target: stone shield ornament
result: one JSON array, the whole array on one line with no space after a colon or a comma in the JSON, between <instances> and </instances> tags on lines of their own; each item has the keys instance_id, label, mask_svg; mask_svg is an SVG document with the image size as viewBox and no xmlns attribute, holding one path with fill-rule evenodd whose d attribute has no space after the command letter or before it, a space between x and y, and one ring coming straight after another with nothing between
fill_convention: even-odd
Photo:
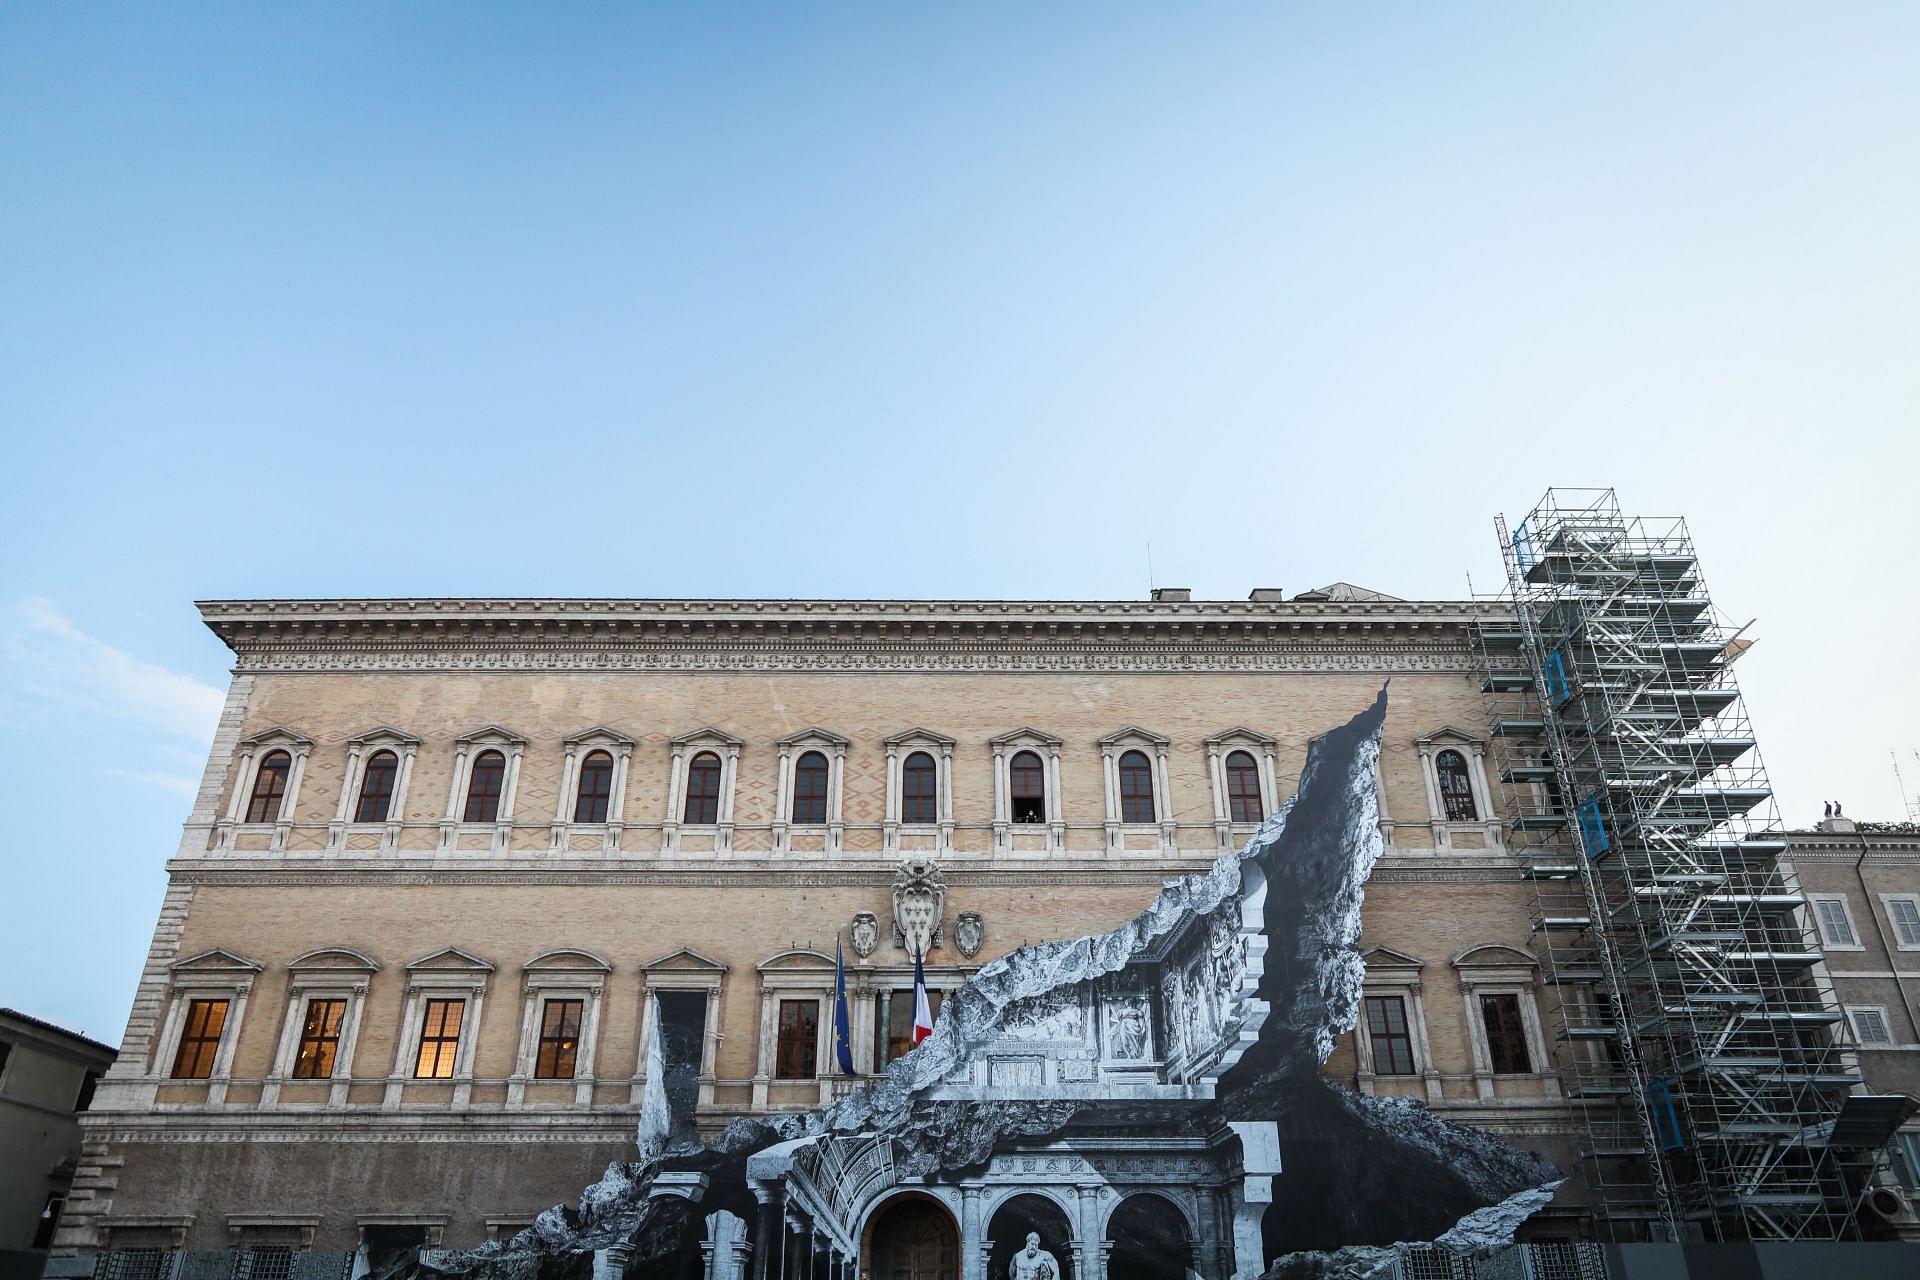
<instances>
[{"instance_id":1,"label":"stone shield ornament","mask_svg":"<svg viewBox=\"0 0 1920 1280\"><path fill-rule=\"evenodd\" d=\"M954 930L955 943L963 956L970 959L978 954L984 942L984 920L979 912L967 911L959 913Z\"/></svg>"},{"instance_id":2,"label":"stone shield ornament","mask_svg":"<svg viewBox=\"0 0 1920 1280\"><path fill-rule=\"evenodd\" d=\"M855 914L852 919L850 929L852 948L861 959L869 958L876 948L879 940L879 923L875 913L862 911Z\"/></svg>"},{"instance_id":3,"label":"stone shield ornament","mask_svg":"<svg viewBox=\"0 0 1920 1280\"><path fill-rule=\"evenodd\" d=\"M903 858L897 867L892 887L896 941L912 952L924 955L940 942L940 923L943 912L945 888L935 859L921 856Z\"/></svg>"}]
</instances>

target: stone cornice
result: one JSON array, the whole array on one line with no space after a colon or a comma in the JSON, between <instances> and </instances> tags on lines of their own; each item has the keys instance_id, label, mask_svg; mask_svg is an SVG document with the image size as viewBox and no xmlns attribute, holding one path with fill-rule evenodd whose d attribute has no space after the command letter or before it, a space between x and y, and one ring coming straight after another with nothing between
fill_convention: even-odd
<instances>
[{"instance_id":1,"label":"stone cornice","mask_svg":"<svg viewBox=\"0 0 1920 1280\"><path fill-rule=\"evenodd\" d=\"M464 671L622 670L894 672L913 671L1471 671L1476 665L1468 637L1477 607L1471 602L1305 602L637 600L218 600L199 604L207 625L235 652L239 671Z\"/></svg>"}]
</instances>

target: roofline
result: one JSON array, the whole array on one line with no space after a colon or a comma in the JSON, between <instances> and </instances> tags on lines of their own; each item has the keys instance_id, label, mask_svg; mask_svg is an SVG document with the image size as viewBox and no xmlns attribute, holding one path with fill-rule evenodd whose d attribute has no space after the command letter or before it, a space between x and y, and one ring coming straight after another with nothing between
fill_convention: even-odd
<instances>
[{"instance_id":1,"label":"roofline","mask_svg":"<svg viewBox=\"0 0 1920 1280\"><path fill-rule=\"evenodd\" d=\"M77 1043L99 1051L111 1057L117 1057L119 1050L80 1033L9 1007L0 1007L0 1019L10 1018L40 1030L53 1033Z\"/></svg>"},{"instance_id":2,"label":"roofline","mask_svg":"<svg viewBox=\"0 0 1920 1280\"><path fill-rule=\"evenodd\" d=\"M890 638L989 639L1073 640L1139 638L1165 638L1170 625L1185 639L1226 637L1217 627L1234 622L1304 631L1329 625L1458 626L1489 613L1490 606L1472 601L1257 601L838 599L556 598L427 598L210 600L195 602L206 625L231 646L258 645L448 641L484 636L494 642L626 633L654 639L697 640L702 629L736 638L773 639L785 632L813 640L852 638L829 629L841 623L883 628ZM1012 634L996 623L1037 628ZM939 630L914 635L926 623L941 623Z\"/></svg>"}]
</instances>

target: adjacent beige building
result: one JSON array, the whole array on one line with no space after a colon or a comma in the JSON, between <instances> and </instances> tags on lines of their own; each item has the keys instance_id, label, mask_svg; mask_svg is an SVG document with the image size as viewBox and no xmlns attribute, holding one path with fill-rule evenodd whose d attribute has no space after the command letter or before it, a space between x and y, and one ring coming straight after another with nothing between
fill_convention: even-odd
<instances>
[{"instance_id":1,"label":"adjacent beige building","mask_svg":"<svg viewBox=\"0 0 1920 1280\"><path fill-rule=\"evenodd\" d=\"M845 945L856 1068L870 1075L901 1047L913 961L893 927L892 883L903 858L931 859L946 890L928 982L947 988L1020 943L1104 931L1141 909L1168 877L1203 868L1289 795L1311 739L1391 689L1381 766L1386 853L1367 893L1368 1003L1325 1070L1360 1090L1408 1095L1571 1166L1573 1130L1555 1073L1529 923L1531 891L1506 848L1483 755L1484 713L1468 603L1403 601L1341 587L1296 598L1071 602L507 600L234 601L202 604L204 620L234 651L233 679L203 782L185 828L119 1060L99 1089L58 1245L73 1249L294 1244L348 1250L373 1227L460 1246L519 1228L631 1153L651 1021L667 1009L696 1027L698 1123L708 1133L749 1112L816 1107L859 1082L834 1073L829 1038L836 937Z\"/></svg>"},{"instance_id":2,"label":"adjacent beige building","mask_svg":"<svg viewBox=\"0 0 1920 1280\"><path fill-rule=\"evenodd\" d=\"M78 1115L90 1106L99 1080L115 1058L115 1050L77 1033L11 1009L0 1009L0 1278L37 1276L73 1189L81 1145Z\"/></svg>"}]
</instances>

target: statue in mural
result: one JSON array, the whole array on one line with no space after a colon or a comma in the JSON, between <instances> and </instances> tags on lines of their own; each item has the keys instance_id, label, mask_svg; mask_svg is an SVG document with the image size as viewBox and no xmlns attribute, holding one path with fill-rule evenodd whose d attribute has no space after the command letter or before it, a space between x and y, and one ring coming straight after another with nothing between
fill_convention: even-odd
<instances>
[{"instance_id":1,"label":"statue in mural","mask_svg":"<svg viewBox=\"0 0 1920 1280\"><path fill-rule=\"evenodd\" d=\"M1142 994L1123 992L1114 995L1106 1006L1109 1032L1108 1057L1120 1061L1141 1061L1150 1058L1149 1012L1146 999Z\"/></svg>"},{"instance_id":2,"label":"statue in mural","mask_svg":"<svg viewBox=\"0 0 1920 1280\"><path fill-rule=\"evenodd\" d=\"M1060 1273L1058 1263L1051 1253L1041 1248L1039 1234L1030 1232L1027 1236L1024 1248L1016 1254L1009 1265L1007 1273L1008 1280L1058 1280Z\"/></svg>"}]
</instances>

